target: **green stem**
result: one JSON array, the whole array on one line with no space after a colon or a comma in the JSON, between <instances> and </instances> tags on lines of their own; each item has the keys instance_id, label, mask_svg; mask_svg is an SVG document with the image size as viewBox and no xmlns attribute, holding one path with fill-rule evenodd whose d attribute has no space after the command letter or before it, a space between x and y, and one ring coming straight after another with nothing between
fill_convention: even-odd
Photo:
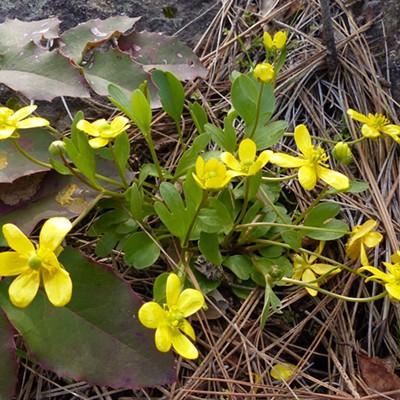
<instances>
[{"instance_id":1,"label":"green stem","mask_svg":"<svg viewBox=\"0 0 400 400\"><path fill-rule=\"evenodd\" d=\"M51 165L51 164L43 162L30 155L21 147L16 139L11 138L11 140L13 144L20 153L29 160L34 163L42 167L49 169L53 169L53 167Z\"/></svg>"},{"instance_id":2,"label":"green stem","mask_svg":"<svg viewBox=\"0 0 400 400\"><path fill-rule=\"evenodd\" d=\"M116 165L118 172L119 175L121 179L125 189L129 187L129 185L126 179L125 172L121 167L121 166L116 157L115 152L114 146L109 141L108 146L111 152L114 163Z\"/></svg>"},{"instance_id":3,"label":"green stem","mask_svg":"<svg viewBox=\"0 0 400 400\"><path fill-rule=\"evenodd\" d=\"M177 130L179 139L181 146L183 152L185 152L185 145L182 133L182 129L180 123L177 122L176 125Z\"/></svg>"},{"instance_id":4,"label":"green stem","mask_svg":"<svg viewBox=\"0 0 400 400\"><path fill-rule=\"evenodd\" d=\"M262 177L262 181L265 182L284 182L284 181L293 179L297 177L298 175L298 173L297 173L283 177L278 177L272 178L274 177Z\"/></svg>"},{"instance_id":5,"label":"green stem","mask_svg":"<svg viewBox=\"0 0 400 400\"><path fill-rule=\"evenodd\" d=\"M259 91L257 102L256 115L254 123L254 125L250 134L247 138L252 139L256 131L258 124L260 116L261 108L261 101L263 92L264 84L262 81L261 84Z\"/></svg>"},{"instance_id":6,"label":"green stem","mask_svg":"<svg viewBox=\"0 0 400 400\"><path fill-rule=\"evenodd\" d=\"M291 284L304 287L315 290L325 295L341 300L350 302L363 303L370 302L384 298L388 293L385 289L381 294L370 297L362 298L357 298L336 294L312 284L306 282L300 281L291 278L283 277L282 276L281 281Z\"/></svg>"},{"instance_id":7,"label":"green stem","mask_svg":"<svg viewBox=\"0 0 400 400\"><path fill-rule=\"evenodd\" d=\"M319 194L309 206L299 215L293 223L296 225L317 206L322 199L323 199L328 188L328 185L325 185Z\"/></svg>"},{"instance_id":8,"label":"green stem","mask_svg":"<svg viewBox=\"0 0 400 400\"><path fill-rule=\"evenodd\" d=\"M151 155L153 162L156 168L157 172L159 176L160 181L162 182L165 180L164 179L157 155L154 147L154 143L152 137L151 130L148 135L144 135L145 138L147 142Z\"/></svg>"},{"instance_id":9,"label":"green stem","mask_svg":"<svg viewBox=\"0 0 400 400\"><path fill-rule=\"evenodd\" d=\"M231 231L235 231L234 230L240 223L244 217L247 211L247 207L249 200L250 183L249 182L250 177L245 177L245 182L244 195L242 207L241 211L237 219L236 220L234 225Z\"/></svg>"},{"instance_id":10,"label":"green stem","mask_svg":"<svg viewBox=\"0 0 400 400\"><path fill-rule=\"evenodd\" d=\"M182 243L182 248L185 252L187 250L191 234L195 224L197 220L198 214L199 216L200 211L208 199L208 191L204 190L202 199L195 211L195 212L190 223L184 239Z\"/></svg>"}]
</instances>

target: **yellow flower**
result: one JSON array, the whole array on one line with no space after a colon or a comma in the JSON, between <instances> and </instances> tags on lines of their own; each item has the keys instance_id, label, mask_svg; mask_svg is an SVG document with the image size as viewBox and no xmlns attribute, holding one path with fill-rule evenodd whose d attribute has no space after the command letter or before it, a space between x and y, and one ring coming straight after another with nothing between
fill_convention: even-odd
<instances>
[{"instance_id":1,"label":"yellow flower","mask_svg":"<svg viewBox=\"0 0 400 400\"><path fill-rule=\"evenodd\" d=\"M244 139L240 144L238 153L239 157L238 161L231 153L227 152L223 152L220 157L223 162L231 169L237 172L241 175L246 176L254 175L263 168L268 161L270 156L273 152L269 150L266 150L261 153L257 159L256 156L256 145L253 140L249 139Z\"/></svg>"},{"instance_id":2,"label":"yellow flower","mask_svg":"<svg viewBox=\"0 0 400 400\"><path fill-rule=\"evenodd\" d=\"M0 253L0 276L18 276L11 284L9 288L10 301L17 307L27 307L37 294L41 281L43 281L44 288L49 300L54 306L61 307L70 301L72 293L72 282L68 273L59 262L57 258L63 249L60 244L72 227L71 221L63 217L55 217L46 221L40 231L39 242L36 246L13 224L4 224L2 230L7 243L14 251Z\"/></svg>"},{"instance_id":3,"label":"yellow flower","mask_svg":"<svg viewBox=\"0 0 400 400\"><path fill-rule=\"evenodd\" d=\"M317 280L317 275L334 274L341 272L339 268L334 268L332 265L324 263L314 263L318 259L318 255L322 253L325 243L324 241L321 241L315 252L316 255L309 255L306 253L302 252L302 254L295 254L292 256L294 271L293 275L293 279L300 280L309 283L315 287L319 287L318 282L313 282ZM316 296L318 292L316 290L306 287L307 292L312 296Z\"/></svg>"},{"instance_id":4,"label":"yellow flower","mask_svg":"<svg viewBox=\"0 0 400 400\"><path fill-rule=\"evenodd\" d=\"M389 119L383 115L378 113L374 114L369 113L368 116L362 114L352 109L348 109L347 114L353 119L362 123L363 123L361 130L363 136L369 138L376 139L382 136L382 134L386 135L390 137L399 144L400 142L400 126L391 124Z\"/></svg>"},{"instance_id":5,"label":"yellow flower","mask_svg":"<svg viewBox=\"0 0 400 400\"><path fill-rule=\"evenodd\" d=\"M271 36L268 32L264 32L263 37L264 45L266 49L270 51L275 50L281 50L285 47L287 39L287 33L283 31L279 31L274 35L273 40Z\"/></svg>"},{"instance_id":6,"label":"yellow flower","mask_svg":"<svg viewBox=\"0 0 400 400\"><path fill-rule=\"evenodd\" d=\"M295 141L301 153L296 157L281 153L275 153L271 155L270 162L285 168L299 168L298 175L300 184L307 190L313 190L318 179L320 179L328 184L338 190L344 190L348 188L350 184L349 179L343 174L328 168L327 161L330 158L320 146L316 147L313 146L309 132L306 126L302 124L296 127L294 134Z\"/></svg>"},{"instance_id":7,"label":"yellow flower","mask_svg":"<svg viewBox=\"0 0 400 400\"><path fill-rule=\"evenodd\" d=\"M394 301L400 301L400 251L398 251L391 256L391 263L383 262L384 266L388 269L388 274L382 271L375 267L369 266L364 266L358 269L361 271L370 271L373 275L367 278L366 282L371 281L369 280L375 281L385 286L390 298Z\"/></svg>"},{"instance_id":8,"label":"yellow flower","mask_svg":"<svg viewBox=\"0 0 400 400\"><path fill-rule=\"evenodd\" d=\"M376 227L377 222L373 220L367 220L364 224L355 226L350 234L350 237L346 245L346 253L349 257L353 261L360 257L361 263L363 265L368 265L369 263L365 247L372 248L378 245L383 238L382 234L378 232L371 232Z\"/></svg>"},{"instance_id":9,"label":"yellow flower","mask_svg":"<svg viewBox=\"0 0 400 400\"><path fill-rule=\"evenodd\" d=\"M271 377L277 380L284 381L290 380L288 379L292 377L292 376L296 368L295 364L289 363L285 363L281 364L274 364L270 372Z\"/></svg>"},{"instance_id":10,"label":"yellow flower","mask_svg":"<svg viewBox=\"0 0 400 400\"><path fill-rule=\"evenodd\" d=\"M48 126L50 122L43 118L36 117L32 117L26 118L35 111L37 107L36 105L29 106L23 107L18 110L14 112L14 111L6 107L0 107L0 140L6 139L10 137L16 138L19 137L17 130L22 129L27 129L31 128Z\"/></svg>"},{"instance_id":11,"label":"yellow flower","mask_svg":"<svg viewBox=\"0 0 400 400\"><path fill-rule=\"evenodd\" d=\"M255 78L263 83L268 83L274 80L275 76L275 72L273 67L271 64L264 62L265 63L257 64L256 66L253 73Z\"/></svg>"},{"instance_id":12,"label":"yellow flower","mask_svg":"<svg viewBox=\"0 0 400 400\"><path fill-rule=\"evenodd\" d=\"M192 174L196 182L201 188L206 190L211 189L217 190L222 188L228 184L232 177L241 175L233 171L227 171L226 166L217 159L216 158L212 158L205 163L203 159L200 155L197 159L195 168L197 172Z\"/></svg>"},{"instance_id":13,"label":"yellow flower","mask_svg":"<svg viewBox=\"0 0 400 400\"><path fill-rule=\"evenodd\" d=\"M139 310L138 317L141 323L146 327L152 329L156 329L155 338L155 343L158 350L162 352L168 352L173 347L178 354L188 359L194 359L198 358L198 351L194 345L189 339L195 340L195 333L192 326L185 318L193 314L202 308L204 304L204 297L198 290L192 289L186 289L180 292L181 285L180 280L176 274L170 274L167 279L166 286L166 303L162 308L157 302L149 302L144 304Z\"/></svg>"},{"instance_id":14,"label":"yellow flower","mask_svg":"<svg viewBox=\"0 0 400 400\"><path fill-rule=\"evenodd\" d=\"M108 122L104 119L97 120L92 123L85 120L80 120L77 124L77 128L83 131L89 135L95 137L95 139L88 140L91 147L97 149L106 146L107 144L129 128L130 125L127 124L129 120L125 117L119 116L114 118L111 123Z\"/></svg>"}]
</instances>

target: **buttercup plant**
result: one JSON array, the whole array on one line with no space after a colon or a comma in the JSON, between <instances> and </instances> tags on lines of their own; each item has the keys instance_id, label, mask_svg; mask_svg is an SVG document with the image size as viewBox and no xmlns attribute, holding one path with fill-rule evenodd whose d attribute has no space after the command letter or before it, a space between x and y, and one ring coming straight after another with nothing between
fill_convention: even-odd
<instances>
[{"instance_id":1,"label":"buttercup plant","mask_svg":"<svg viewBox=\"0 0 400 400\"><path fill-rule=\"evenodd\" d=\"M109 86L110 100L122 114L109 121L103 118L90 122L80 112L75 116L70 135L57 134L48 161L39 160L19 144L19 129L48 126L46 119L28 116L36 110L36 106L23 107L15 112L5 107L0 108L0 139L11 139L17 150L31 162L69 177L95 193L95 197L72 224L66 217L56 216L47 220L40 231L38 244L34 245L16 225L7 222L2 228L7 244L13 250L0 253L0 276L18 276L11 283L6 279L2 283L10 298L0 298L0 305L14 322L15 308L26 307L26 314L37 312L34 307L48 307L40 287L42 283L51 305L72 307L73 315L100 307L85 293L90 283L82 277L90 267L78 268L76 259L81 260L70 248L62 252L61 241L95 208L87 235L97 237L96 255L104 259L117 249L126 264L137 269L148 268L168 256L168 267L155 281L153 289L154 299L134 307L132 320L125 321L115 330L126 332L128 324L132 324L132 336L149 339L141 350L141 362L154 361L153 350L167 354L172 348L182 357L192 360L205 356L195 345L196 335L189 318L206 306L209 283L207 277L195 269L195 263L201 259L230 273L232 290L240 298L246 297L255 285L265 290L264 306L260 320L263 328L271 307L279 313L281 304L274 288L296 285L304 287L311 296L322 294L348 301L371 301L389 294L391 300L399 300L399 254L392 255L392 264L384 263L388 274L369 264L367 251L378 245L383 236L376 231L377 221L368 220L351 231L345 222L337 218L341 208L330 195L352 190L352 182L340 168L351 161L351 142L332 143L336 155L331 160L328 150L314 143L305 124L294 127L294 141L299 151L295 156L280 150L280 142L286 136L286 121L271 121L275 108L274 85L286 55L287 33L279 32L273 37L265 33L266 59L249 72L232 74L231 109L220 127L209 122L206 111L197 103L186 103L182 84L172 73L158 70L152 74L163 109L175 122L182 152L175 166L168 166L161 161L153 142L152 114L147 83L142 84L129 98L115 85ZM342 296L323 288L323 284L343 270L383 284L386 290L371 298L354 298ZM396 140L399 128L378 116L363 117L351 110L350 117L364 123L362 140L380 137L382 132ZM133 128L140 132L148 147L152 162L143 165L132 175L128 161L132 150L128 134ZM122 290L116 277L110 278L98 262L92 270L93 292L109 291L99 301L108 302ZM282 192L285 184L296 179L309 196L315 196L310 205L300 212L289 207ZM324 248L342 238L347 238L346 252L351 263L361 260L362 268L357 270L324 256ZM182 113L187 109L199 134L189 144L183 140ZM115 174L106 175L99 171L102 157L112 161ZM318 240L312 251L302 243L307 239ZM62 204L67 204L75 191L64 193ZM281 379L287 379L292 371L280 370ZM110 318L111 314L96 315L96 321ZM18 328L23 333L29 330L22 321ZM73 366L61 366L77 376ZM130 291L123 300L133 302ZM165 250L177 249L173 257ZM136 351L134 365L140 367ZM150 378L145 384L158 384ZM45 316L40 325L45 329ZM328 164L336 159L339 165ZM365 271L374 274L367 278Z\"/></svg>"}]
</instances>

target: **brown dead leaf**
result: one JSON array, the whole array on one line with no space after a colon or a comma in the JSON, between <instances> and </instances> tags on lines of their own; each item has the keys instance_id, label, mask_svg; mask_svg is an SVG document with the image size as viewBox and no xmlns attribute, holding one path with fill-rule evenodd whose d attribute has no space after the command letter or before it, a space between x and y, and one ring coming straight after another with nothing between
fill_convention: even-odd
<instances>
[{"instance_id":1,"label":"brown dead leaf","mask_svg":"<svg viewBox=\"0 0 400 400\"><path fill-rule=\"evenodd\" d=\"M387 364L382 359L375 357L368 357L359 353L357 355L360 373L367 386L375 392L381 393L394 392L388 398L395 400L400 400L400 378L394 374Z\"/></svg>"}]
</instances>

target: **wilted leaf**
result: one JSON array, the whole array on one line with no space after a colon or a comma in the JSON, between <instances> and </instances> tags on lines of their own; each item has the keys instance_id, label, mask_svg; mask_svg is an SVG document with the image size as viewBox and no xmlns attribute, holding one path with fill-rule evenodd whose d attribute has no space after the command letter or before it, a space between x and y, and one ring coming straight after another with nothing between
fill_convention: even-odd
<instances>
[{"instance_id":1,"label":"wilted leaf","mask_svg":"<svg viewBox=\"0 0 400 400\"><path fill-rule=\"evenodd\" d=\"M389 368L381 359L374 357L368 357L359 353L357 355L360 372L363 379L369 388L370 388L376 393L382 393L386 392L397 391L397 394L391 394L389 399L400 400L400 378L392 372Z\"/></svg>"},{"instance_id":2,"label":"wilted leaf","mask_svg":"<svg viewBox=\"0 0 400 400\"><path fill-rule=\"evenodd\" d=\"M76 250L68 248L61 253L60 260L70 273L74 286L72 300L66 307L58 308L51 305L41 289L30 306L24 309L14 307L10 302L8 296L8 286L11 279L5 279L0 284L0 304L13 324L23 336L29 353L34 355L43 368L50 369L59 375L78 380L84 380L93 384L106 385L115 388L136 388L147 386L163 385L172 382L175 377L172 353L159 353L154 344L154 332L142 326L137 317L138 310L141 305L141 300L131 289L129 285L118 278L107 268L86 258Z\"/></svg>"},{"instance_id":3,"label":"wilted leaf","mask_svg":"<svg viewBox=\"0 0 400 400\"><path fill-rule=\"evenodd\" d=\"M207 75L207 70L198 59L189 47L184 44L177 38L164 35L160 33L152 33L146 32L133 32L128 35L121 35L118 41L119 47L122 51L127 53L137 62L141 64L146 72L150 72L154 69L158 69L171 72L177 76L180 80L190 80L198 77L205 78Z\"/></svg>"},{"instance_id":4,"label":"wilted leaf","mask_svg":"<svg viewBox=\"0 0 400 400\"><path fill-rule=\"evenodd\" d=\"M7 19L4 23L0 24L0 53L5 53L16 49L20 49L33 40L38 45L42 39L53 39L59 37L59 30L60 20L56 17L36 21L27 22L14 19Z\"/></svg>"},{"instance_id":5,"label":"wilted leaf","mask_svg":"<svg viewBox=\"0 0 400 400\"><path fill-rule=\"evenodd\" d=\"M46 49L40 48L31 42L24 46L12 48L1 56L0 67L0 82L13 89L20 92L27 97L31 99L37 99L50 101L56 97L62 96L81 97L89 97L89 92L78 69L73 66L67 58L62 56L56 51L50 52Z\"/></svg>"},{"instance_id":6,"label":"wilted leaf","mask_svg":"<svg viewBox=\"0 0 400 400\"><path fill-rule=\"evenodd\" d=\"M15 394L15 388L17 381L17 377L18 365L16 360L15 345L13 337L13 330L11 325L4 314L0 309L0 398L5 400L13 398L13 394Z\"/></svg>"},{"instance_id":7,"label":"wilted leaf","mask_svg":"<svg viewBox=\"0 0 400 400\"><path fill-rule=\"evenodd\" d=\"M84 55L89 51L110 40L118 37L124 32L130 29L141 17L132 18L124 16L116 16L114 17L110 17L104 20L96 19L82 23L64 32L61 36L62 43L60 48L61 48L62 53L71 58L78 64L80 64Z\"/></svg>"}]
</instances>

